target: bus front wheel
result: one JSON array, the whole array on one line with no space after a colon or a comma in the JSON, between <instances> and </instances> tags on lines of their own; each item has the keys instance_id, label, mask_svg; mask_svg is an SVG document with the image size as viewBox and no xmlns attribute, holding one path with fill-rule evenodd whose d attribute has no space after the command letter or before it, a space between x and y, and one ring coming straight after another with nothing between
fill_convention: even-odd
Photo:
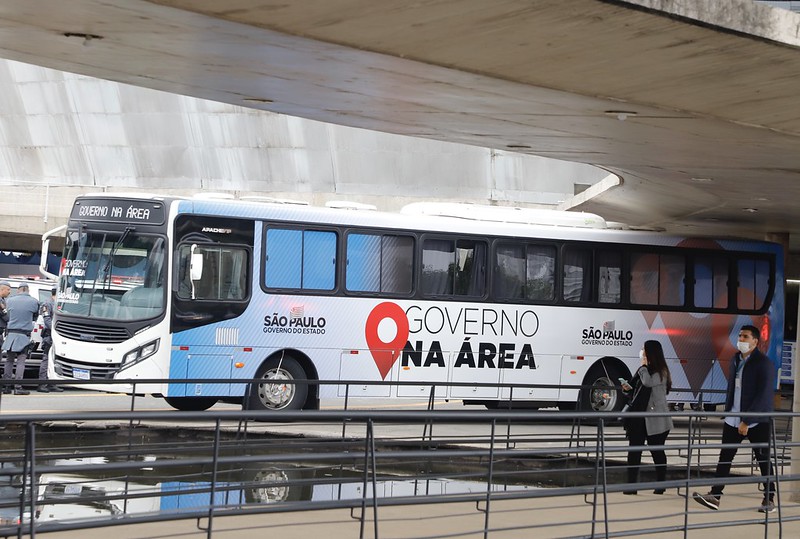
<instances>
[{"instance_id":1,"label":"bus front wheel","mask_svg":"<svg viewBox=\"0 0 800 539\"><path fill-rule=\"evenodd\" d=\"M218 399L210 397L164 397L165 401L173 408L180 411L203 411L208 409L216 403Z\"/></svg>"},{"instance_id":2,"label":"bus front wheel","mask_svg":"<svg viewBox=\"0 0 800 539\"><path fill-rule=\"evenodd\" d=\"M307 399L308 393L308 385L304 383L284 383L287 381L302 380L307 378L305 371L297 361L290 357L268 359L258 370L256 378L262 379L255 383L251 389L249 404L249 410L300 410Z\"/></svg>"}]
</instances>

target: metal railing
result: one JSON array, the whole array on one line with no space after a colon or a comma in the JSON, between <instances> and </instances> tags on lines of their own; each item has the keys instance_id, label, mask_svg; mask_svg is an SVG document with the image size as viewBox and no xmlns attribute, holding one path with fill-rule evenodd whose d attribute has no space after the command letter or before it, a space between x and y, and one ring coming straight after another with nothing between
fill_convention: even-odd
<instances>
[{"instance_id":1,"label":"metal railing","mask_svg":"<svg viewBox=\"0 0 800 539\"><path fill-rule=\"evenodd\" d=\"M459 531L444 529L402 534L407 537L437 537L481 534L489 538L523 530L551 537L608 537L683 532L713 527L730 528L758 523L779 533L800 519L800 512L782 493L799 478L787 465L786 452L796 445L788 434L793 412L771 413L770 447L777 490L775 515L720 510L711 523L689 496L693 490L705 491L712 484L723 483L738 496L757 498L761 475L754 475L748 445L742 445L733 476L721 481L714 478L721 413L688 411L673 414L677 426L662 447L669 455L669 475L663 483L647 476L652 465L642 464L642 482L627 484L625 458L629 449L650 450L650 446L629 447L616 413L479 410L436 410L433 386L426 410L380 411L345 410L288 412L236 411L176 412L138 411L118 412L0 414L5 441L0 454L0 473L7 496L0 500L0 536L21 536L70 530L171 521L193 524L211 538L222 517L269 514L284 517L312 511L346 513L358 524L358 537L380 537L398 523L394 508L413 508L422 513L457 504L471 514L472 527ZM673 513L658 507L631 512L629 503L620 504L624 490L674 488L681 505L670 495ZM585 506L591 512L569 511L558 518L548 518L554 499L571 508ZM670 517L667 523L657 525L656 517ZM526 511L510 509L522 502Z\"/></svg>"}]
</instances>

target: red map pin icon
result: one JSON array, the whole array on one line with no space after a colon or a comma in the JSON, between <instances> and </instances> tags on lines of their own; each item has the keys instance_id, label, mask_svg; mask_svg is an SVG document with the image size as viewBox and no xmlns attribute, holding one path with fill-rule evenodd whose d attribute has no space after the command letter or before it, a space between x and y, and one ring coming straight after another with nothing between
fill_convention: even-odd
<instances>
[{"instance_id":1,"label":"red map pin icon","mask_svg":"<svg viewBox=\"0 0 800 539\"><path fill-rule=\"evenodd\" d=\"M365 339L383 380L385 379L407 341L409 333L409 323L404 310L395 303L385 302L378 305L370 312L365 325ZM394 339L389 342L384 342L379 335L379 325L387 318L395 322L396 332Z\"/></svg>"}]
</instances>

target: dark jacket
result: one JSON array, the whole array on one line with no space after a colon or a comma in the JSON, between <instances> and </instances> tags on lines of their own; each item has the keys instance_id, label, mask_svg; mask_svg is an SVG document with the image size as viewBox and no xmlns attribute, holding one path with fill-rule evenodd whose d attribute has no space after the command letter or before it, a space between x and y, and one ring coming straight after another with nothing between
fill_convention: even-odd
<instances>
[{"instance_id":1,"label":"dark jacket","mask_svg":"<svg viewBox=\"0 0 800 539\"><path fill-rule=\"evenodd\" d=\"M745 363L743 368L742 377L741 408L740 416L742 421L749 424L765 422L768 418L755 416L748 416L747 413L765 412L770 414L774 409L775 375L775 367L772 361L759 350L755 349ZM736 373L742 354L737 353L731 362L731 370L728 377L727 396L726 400L725 411L730 411L733 405Z\"/></svg>"}]
</instances>

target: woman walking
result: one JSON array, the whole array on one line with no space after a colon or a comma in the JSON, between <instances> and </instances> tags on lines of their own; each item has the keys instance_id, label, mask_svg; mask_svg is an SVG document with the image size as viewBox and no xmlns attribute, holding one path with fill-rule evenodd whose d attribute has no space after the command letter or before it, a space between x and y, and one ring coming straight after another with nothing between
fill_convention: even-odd
<instances>
[{"instance_id":1,"label":"woman walking","mask_svg":"<svg viewBox=\"0 0 800 539\"><path fill-rule=\"evenodd\" d=\"M623 382L622 388L630 397L630 410L667 413L666 396L672 388L672 380L660 342L653 340L647 340L640 354L642 363L630 383ZM625 418L624 425L630 446L643 446L646 440L647 446L663 446L673 425L672 418L668 416L653 417ZM638 480L642 450L629 450L627 458L628 483L635 484ZM666 477L666 454L664 449L649 449L655 464L657 481L664 481ZM656 488L654 494L663 494L666 489ZM626 490L623 494L637 494L637 490Z\"/></svg>"}]
</instances>

